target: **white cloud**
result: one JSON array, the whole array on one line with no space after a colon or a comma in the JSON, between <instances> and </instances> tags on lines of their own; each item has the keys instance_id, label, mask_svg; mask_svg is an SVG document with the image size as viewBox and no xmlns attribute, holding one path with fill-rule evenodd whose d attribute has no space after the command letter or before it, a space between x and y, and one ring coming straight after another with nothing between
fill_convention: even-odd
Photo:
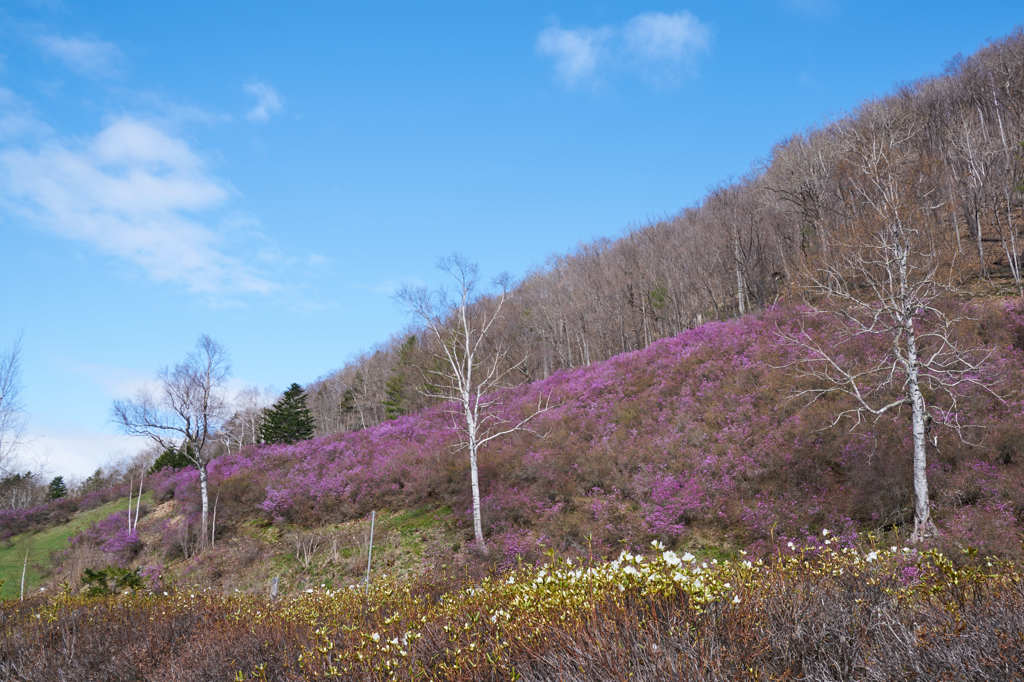
<instances>
[{"instance_id":1,"label":"white cloud","mask_svg":"<svg viewBox=\"0 0 1024 682\"><path fill-rule=\"evenodd\" d=\"M709 49L711 36L709 28L690 12L682 11L674 13L651 12L635 15L620 26L568 29L552 26L541 31L536 42L537 52L552 59L559 79L571 86L597 79L602 69L617 70L623 73L633 72L648 77L653 76L658 83L677 81L679 76L694 71L696 57Z\"/></svg>"},{"instance_id":2,"label":"white cloud","mask_svg":"<svg viewBox=\"0 0 1024 682\"><path fill-rule=\"evenodd\" d=\"M686 11L670 14L656 12L637 15L628 21L624 29L624 38L628 50L639 57L653 61L664 60L677 62L682 60L691 59L698 53L708 49L710 41L710 32L707 26L702 23L692 14Z\"/></svg>"},{"instance_id":3,"label":"white cloud","mask_svg":"<svg viewBox=\"0 0 1024 682\"><path fill-rule=\"evenodd\" d=\"M280 95L270 85L260 82L250 82L244 86L244 90L256 98L256 104L246 115L250 121L265 122L274 114L282 111L283 105Z\"/></svg>"},{"instance_id":4,"label":"white cloud","mask_svg":"<svg viewBox=\"0 0 1024 682\"><path fill-rule=\"evenodd\" d=\"M150 443L141 438L98 431L77 430L63 432L29 433L19 461L32 470L42 469L46 475L61 475L67 478L85 478L98 468L132 456L148 447Z\"/></svg>"},{"instance_id":5,"label":"white cloud","mask_svg":"<svg viewBox=\"0 0 1024 682\"><path fill-rule=\"evenodd\" d=\"M119 48L111 42L72 37L68 38L52 35L38 37L37 42L40 47L72 69L83 75L97 77L111 77L119 74L123 56Z\"/></svg>"},{"instance_id":6,"label":"white cloud","mask_svg":"<svg viewBox=\"0 0 1024 682\"><path fill-rule=\"evenodd\" d=\"M0 150L0 210L4 209L60 236L85 242L104 252L137 265L156 281L180 283L193 292L211 294L267 293L276 287L236 256L229 255L219 232L209 227L198 217L219 208L229 194L224 184L207 172L200 158L186 142L145 121L125 116L111 123L89 141L73 143L51 140L35 149L11 148Z\"/></svg>"},{"instance_id":7,"label":"white cloud","mask_svg":"<svg viewBox=\"0 0 1024 682\"><path fill-rule=\"evenodd\" d=\"M538 53L553 58L556 71L561 79L570 86L593 77L601 59L604 46L611 34L610 29L604 28L571 30L552 26L545 29L538 35L536 46Z\"/></svg>"},{"instance_id":8,"label":"white cloud","mask_svg":"<svg viewBox=\"0 0 1024 682\"><path fill-rule=\"evenodd\" d=\"M180 169L195 171L201 167L201 162L184 141L171 137L151 124L131 118L122 118L114 122L98 134L91 144L91 150L97 159L106 164L150 164L165 165L171 169Z\"/></svg>"}]
</instances>

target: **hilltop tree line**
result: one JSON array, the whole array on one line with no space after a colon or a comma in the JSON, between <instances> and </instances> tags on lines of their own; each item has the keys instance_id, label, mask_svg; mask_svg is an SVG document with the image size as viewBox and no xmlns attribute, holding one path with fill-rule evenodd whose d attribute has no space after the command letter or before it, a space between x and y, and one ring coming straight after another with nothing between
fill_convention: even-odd
<instances>
[{"instance_id":1,"label":"hilltop tree line","mask_svg":"<svg viewBox=\"0 0 1024 682\"><path fill-rule=\"evenodd\" d=\"M1018 293L1024 292L1021 269L1022 183L1024 179L1024 34L1020 30L968 58L954 58L942 75L904 85L889 96L866 103L847 116L779 143L764 162L738 181L715 188L699 203L670 218L632 231L618 240L602 239L580 246L575 252L553 258L510 290L490 338L516 358L527 357L511 377L517 383L540 379L556 371L600 361L708 321L728 318L769 304L807 284L808 275L843 258L846 245L869 239L879 212L864 201L862 163L866 151L886 147L885 167L898 170L897 185L906 189L908 201L916 202L914 229L961 284L975 278L1004 280ZM308 386L317 435L359 429L430 405L428 379L437 362L432 337L413 328ZM493 309L499 298L482 296L473 305Z\"/></svg>"}]
</instances>

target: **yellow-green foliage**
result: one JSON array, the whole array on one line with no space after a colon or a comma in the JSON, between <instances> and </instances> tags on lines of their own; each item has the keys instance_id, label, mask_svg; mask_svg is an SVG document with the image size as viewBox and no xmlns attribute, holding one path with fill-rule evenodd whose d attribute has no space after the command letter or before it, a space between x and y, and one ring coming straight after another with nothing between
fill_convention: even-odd
<instances>
[{"instance_id":1,"label":"yellow-green foliage","mask_svg":"<svg viewBox=\"0 0 1024 682\"><path fill-rule=\"evenodd\" d=\"M655 542L647 555L623 552L615 560L583 563L554 558L547 565L519 569L439 593L435 586L382 579L368 586L354 585L339 589L319 588L273 602L258 596L186 589L170 595L125 595L96 599L65 592L8 617L0 644L0 658L14 647L11 639L32 637L26 629L35 631L39 641L51 641L72 614L93 624L132 617L156 632L164 624L193 619L206 630L202 655L237 662L234 669L215 668L237 679L450 679L515 678L527 667L577 641L592 647L593 633L611 621L644 639L656 631L673 641L700 641L702 628L727 622L738 646L752 646L764 655L765 645L757 638L758 620L778 628L778 609L794 611L806 596L823 611L803 613L809 628L815 619L830 619L828 595L847 594L846 612L865 607L859 618L869 618L881 608L898 612L927 613L933 636L957 637L960 616L979 600L1005 595L1021 600L1021 574L1017 564L968 556L951 558L940 553L901 547L877 548L838 547L827 543L765 560L703 560L690 553L676 553ZM750 661L755 677L772 677L768 664ZM1018 633L1013 652L1019 659L1024 643ZM196 665L186 653L175 665ZM623 651L622 670L630 669L628 652ZM173 668L156 668L162 674L173 674Z\"/></svg>"}]
</instances>

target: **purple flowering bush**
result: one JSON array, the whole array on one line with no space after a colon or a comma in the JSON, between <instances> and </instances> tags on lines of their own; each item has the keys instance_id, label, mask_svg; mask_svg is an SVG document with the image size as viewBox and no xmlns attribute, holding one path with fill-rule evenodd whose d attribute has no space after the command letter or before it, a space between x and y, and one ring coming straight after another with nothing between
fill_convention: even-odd
<instances>
[{"instance_id":1,"label":"purple flowering bush","mask_svg":"<svg viewBox=\"0 0 1024 682\"><path fill-rule=\"evenodd\" d=\"M509 555L553 549L616 551L626 542L640 544L654 538L676 544L693 532L739 546L769 546L784 537L802 539L824 526L854 537L858 531L900 529L912 518L911 447L908 415L892 414L850 431L850 423L828 428L835 415L847 405L829 397L809 406L791 396L801 384L790 367L800 352L782 342L776 330L794 331L800 310L779 308L737 320L711 323L593 366L555 373L545 380L507 390L500 415L514 422L546 395L553 407L534 421L535 434L521 432L488 444L481 454L480 471L484 525L493 542ZM259 446L211 462L211 497L221 490L218 524L229 525L258 513L269 523L316 525L360 517L372 509L450 506L468 529L470 505L468 463L445 405L370 428L286 445ZM937 441L928 454L935 518L946 537L965 544L983 544L991 551L1019 553L1024 503L1024 311L1019 304L969 308L973 320L958 330L969 343L992 348L987 377L1004 400L978 389L964 399L962 421L980 426L971 433L982 445L970 446L948 431L936 430ZM193 511L199 507L195 470L155 475L157 491ZM869 360L880 352L884 340L864 338L843 346L845 354ZM827 337L831 332L825 321L812 319L806 323Z\"/></svg>"},{"instance_id":2,"label":"purple flowering bush","mask_svg":"<svg viewBox=\"0 0 1024 682\"><path fill-rule=\"evenodd\" d=\"M77 512L89 510L128 494L128 485L123 483L81 495L63 497L30 507L17 509L0 509L0 542L20 533L33 532L49 527L65 523Z\"/></svg>"},{"instance_id":3,"label":"purple flowering bush","mask_svg":"<svg viewBox=\"0 0 1024 682\"><path fill-rule=\"evenodd\" d=\"M122 510L113 513L103 519L96 522L70 539L70 545L72 549L80 547L94 547L109 555L111 565L127 566L142 548L142 543L135 529L129 532L128 527L128 510Z\"/></svg>"}]
</instances>

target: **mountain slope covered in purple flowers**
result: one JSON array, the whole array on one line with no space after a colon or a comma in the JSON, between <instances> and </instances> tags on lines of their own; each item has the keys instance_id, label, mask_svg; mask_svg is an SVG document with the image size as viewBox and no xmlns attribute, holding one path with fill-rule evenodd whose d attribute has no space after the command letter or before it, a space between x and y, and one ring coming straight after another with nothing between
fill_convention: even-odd
<instances>
[{"instance_id":1,"label":"mountain slope covered in purple flowers","mask_svg":"<svg viewBox=\"0 0 1024 682\"><path fill-rule=\"evenodd\" d=\"M792 329L802 312L794 308L779 308L731 321L710 323L631 353L509 390L503 402L503 416L511 420L528 412L542 396L554 406L536 420L533 433L521 433L490 443L482 453L481 476L485 530L503 562L540 557L544 551L610 553L657 538L671 545L758 549L793 539L803 542L824 527L849 538L867 531L900 533L911 520L911 432L906 412L852 429L850 423L828 426L844 404L835 398L808 405L792 396L800 384L792 365L799 352L782 341L778 330ZM466 453L459 450L451 414L442 406L363 430L286 445L260 446L216 459L210 467L213 489L220 492L219 523L225 536L254 519L271 526L311 528L361 518L373 510L438 509L450 514L458 536L452 553L469 552L469 479ZM928 456L935 515L945 541L1004 553L1019 554L1024 506L1024 313L1017 302L969 305L972 321L960 330L967 341L992 349L986 378L1003 400L979 389L968 397L963 421L977 425L968 444L950 432L937 431ZM158 497L172 497L180 510L193 514L198 505L194 470L162 475L155 484ZM881 348L866 339L856 351L869 357Z\"/></svg>"}]
</instances>

